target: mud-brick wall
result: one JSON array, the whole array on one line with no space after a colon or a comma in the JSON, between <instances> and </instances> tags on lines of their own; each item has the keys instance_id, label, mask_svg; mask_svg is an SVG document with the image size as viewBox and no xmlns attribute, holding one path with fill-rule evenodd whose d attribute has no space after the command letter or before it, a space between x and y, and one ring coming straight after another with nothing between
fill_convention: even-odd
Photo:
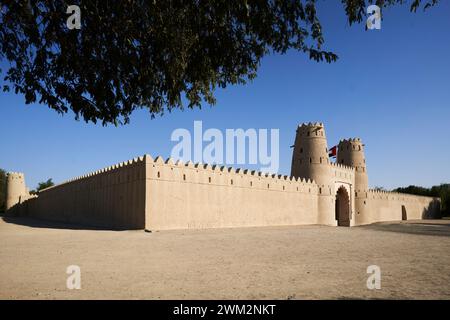
<instances>
[{"instance_id":1,"label":"mud-brick wall","mask_svg":"<svg viewBox=\"0 0 450 320\"><path fill-rule=\"evenodd\" d=\"M27 214L33 217L57 221L100 227L119 229L143 229L145 225L145 162L143 157L138 159L131 160L72 180L46 189L40 192L37 198L27 201Z\"/></svg>"},{"instance_id":2,"label":"mud-brick wall","mask_svg":"<svg viewBox=\"0 0 450 320\"><path fill-rule=\"evenodd\" d=\"M318 188L315 183L294 179L284 176L265 176L258 172L215 166L174 163L170 160L164 162L161 158L153 159L147 158L146 168L147 172L146 189L146 229L154 230L213 228L267 226L279 226L309 224L317 224L318 215Z\"/></svg>"},{"instance_id":3,"label":"mud-brick wall","mask_svg":"<svg viewBox=\"0 0 450 320\"><path fill-rule=\"evenodd\" d=\"M398 193L382 192L370 190L366 201L367 208L363 213L369 216L368 220L372 223L382 221L389 221L410 220L436 218L440 218L440 199L436 198L410 195Z\"/></svg>"}]
</instances>

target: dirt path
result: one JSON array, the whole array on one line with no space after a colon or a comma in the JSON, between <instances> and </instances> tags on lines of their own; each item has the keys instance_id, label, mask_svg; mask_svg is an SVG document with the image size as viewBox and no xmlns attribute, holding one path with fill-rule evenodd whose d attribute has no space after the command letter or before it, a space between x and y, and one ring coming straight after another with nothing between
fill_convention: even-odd
<instances>
[{"instance_id":1,"label":"dirt path","mask_svg":"<svg viewBox=\"0 0 450 320\"><path fill-rule=\"evenodd\" d=\"M71 226L50 224L24 218L0 219L0 299L253 299L365 299L369 298L384 299L450 299L450 220L426 221L343 228L315 226L158 232L86 230ZM366 283L368 276L366 270L369 265L380 265L382 275L381 290L367 290ZM81 269L81 290L66 289L66 267L77 264Z\"/></svg>"}]
</instances>

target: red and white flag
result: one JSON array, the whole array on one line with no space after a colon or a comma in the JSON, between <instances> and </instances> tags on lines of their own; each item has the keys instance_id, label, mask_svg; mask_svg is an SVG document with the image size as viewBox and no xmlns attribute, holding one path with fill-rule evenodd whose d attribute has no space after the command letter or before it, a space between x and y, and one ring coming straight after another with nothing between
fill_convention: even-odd
<instances>
[{"instance_id":1,"label":"red and white flag","mask_svg":"<svg viewBox=\"0 0 450 320\"><path fill-rule=\"evenodd\" d=\"M335 146L330 149L329 150L329 157L336 157L337 155L337 146Z\"/></svg>"}]
</instances>

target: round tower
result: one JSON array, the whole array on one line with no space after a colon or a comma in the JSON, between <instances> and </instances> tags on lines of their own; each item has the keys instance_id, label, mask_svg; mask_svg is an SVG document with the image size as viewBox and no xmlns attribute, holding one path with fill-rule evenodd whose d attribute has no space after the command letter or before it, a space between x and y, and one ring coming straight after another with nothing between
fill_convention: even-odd
<instances>
[{"instance_id":1,"label":"round tower","mask_svg":"<svg viewBox=\"0 0 450 320\"><path fill-rule=\"evenodd\" d=\"M359 137L354 139L345 139L340 141L338 147L337 162L344 165L354 167L355 169L355 192L366 192L368 189L368 177L366 167L366 163L364 149L364 145Z\"/></svg>"},{"instance_id":2,"label":"round tower","mask_svg":"<svg viewBox=\"0 0 450 320\"><path fill-rule=\"evenodd\" d=\"M367 205L368 179L364 148L365 147L360 138L355 138L353 139L345 139L340 141L338 146L337 161L338 163L355 168L355 184L354 188L355 196L355 209L356 213L355 218L357 223L363 223L366 218L364 214Z\"/></svg>"},{"instance_id":3,"label":"round tower","mask_svg":"<svg viewBox=\"0 0 450 320\"><path fill-rule=\"evenodd\" d=\"M330 172L327 141L324 127L322 123L309 123L300 125L297 129L294 146L291 170L291 176L305 178L313 180L320 185L324 184L327 185L330 183Z\"/></svg>"},{"instance_id":4,"label":"round tower","mask_svg":"<svg viewBox=\"0 0 450 320\"><path fill-rule=\"evenodd\" d=\"M11 172L7 174L6 202L6 211L18 204L25 200L26 200L28 194L25 182L24 173Z\"/></svg>"},{"instance_id":5,"label":"round tower","mask_svg":"<svg viewBox=\"0 0 450 320\"><path fill-rule=\"evenodd\" d=\"M291 176L298 178L302 178L314 180L317 184L319 188L319 201L318 205L319 213L317 222L320 224L326 224L335 225L334 212L334 185L330 163L325 129L323 123L310 123L300 125L297 129L293 153L291 169Z\"/></svg>"}]
</instances>

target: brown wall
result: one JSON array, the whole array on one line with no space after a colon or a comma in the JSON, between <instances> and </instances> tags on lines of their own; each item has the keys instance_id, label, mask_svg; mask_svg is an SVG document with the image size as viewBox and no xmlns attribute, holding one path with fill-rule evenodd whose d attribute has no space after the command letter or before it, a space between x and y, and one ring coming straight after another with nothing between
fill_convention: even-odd
<instances>
[{"instance_id":1,"label":"brown wall","mask_svg":"<svg viewBox=\"0 0 450 320\"><path fill-rule=\"evenodd\" d=\"M105 169L97 172L44 190L39 193L38 198L32 199L26 202L28 215L39 218L57 221L82 224L91 226L122 229L143 229L145 225L145 167L143 157Z\"/></svg>"},{"instance_id":2,"label":"brown wall","mask_svg":"<svg viewBox=\"0 0 450 320\"><path fill-rule=\"evenodd\" d=\"M386 192L382 192L370 190L367 195L366 209L364 214L370 217L366 220L371 223L382 221L397 221L402 220L402 211L406 210L407 220L436 218L440 218L440 199L428 197L409 195L397 193ZM404 210L402 210L402 206L404 206Z\"/></svg>"},{"instance_id":3,"label":"brown wall","mask_svg":"<svg viewBox=\"0 0 450 320\"><path fill-rule=\"evenodd\" d=\"M170 160L165 162L159 157L155 160L147 155L138 159L119 164L41 191L37 197L20 204L17 212L38 218L101 227L119 229L142 229L157 230L300 225L313 224L336 225L335 206L335 192L343 186L349 195L352 215L350 225L358 225L383 221L395 221L402 220L402 211L406 213L408 220L438 217L440 203L439 199L386 192L366 191L361 199L361 211L355 210L355 194L353 189L355 178L353 168L337 165L330 165L331 179L335 183L328 188L320 187L314 182L278 175L267 176L258 172L217 166L174 163Z\"/></svg>"},{"instance_id":4,"label":"brown wall","mask_svg":"<svg viewBox=\"0 0 450 320\"><path fill-rule=\"evenodd\" d=\"M175 164L170 160L165 164L161 158L157 158L155 162L149 157L146 165L147 175L146 229L154 230L234 227L267 226L314 224L318 223L317 219L318 191L316 184L293 180L285 176L267 177L256 172L236 170L230 168L188 164Z\"/></svg>"}]
</instances>

